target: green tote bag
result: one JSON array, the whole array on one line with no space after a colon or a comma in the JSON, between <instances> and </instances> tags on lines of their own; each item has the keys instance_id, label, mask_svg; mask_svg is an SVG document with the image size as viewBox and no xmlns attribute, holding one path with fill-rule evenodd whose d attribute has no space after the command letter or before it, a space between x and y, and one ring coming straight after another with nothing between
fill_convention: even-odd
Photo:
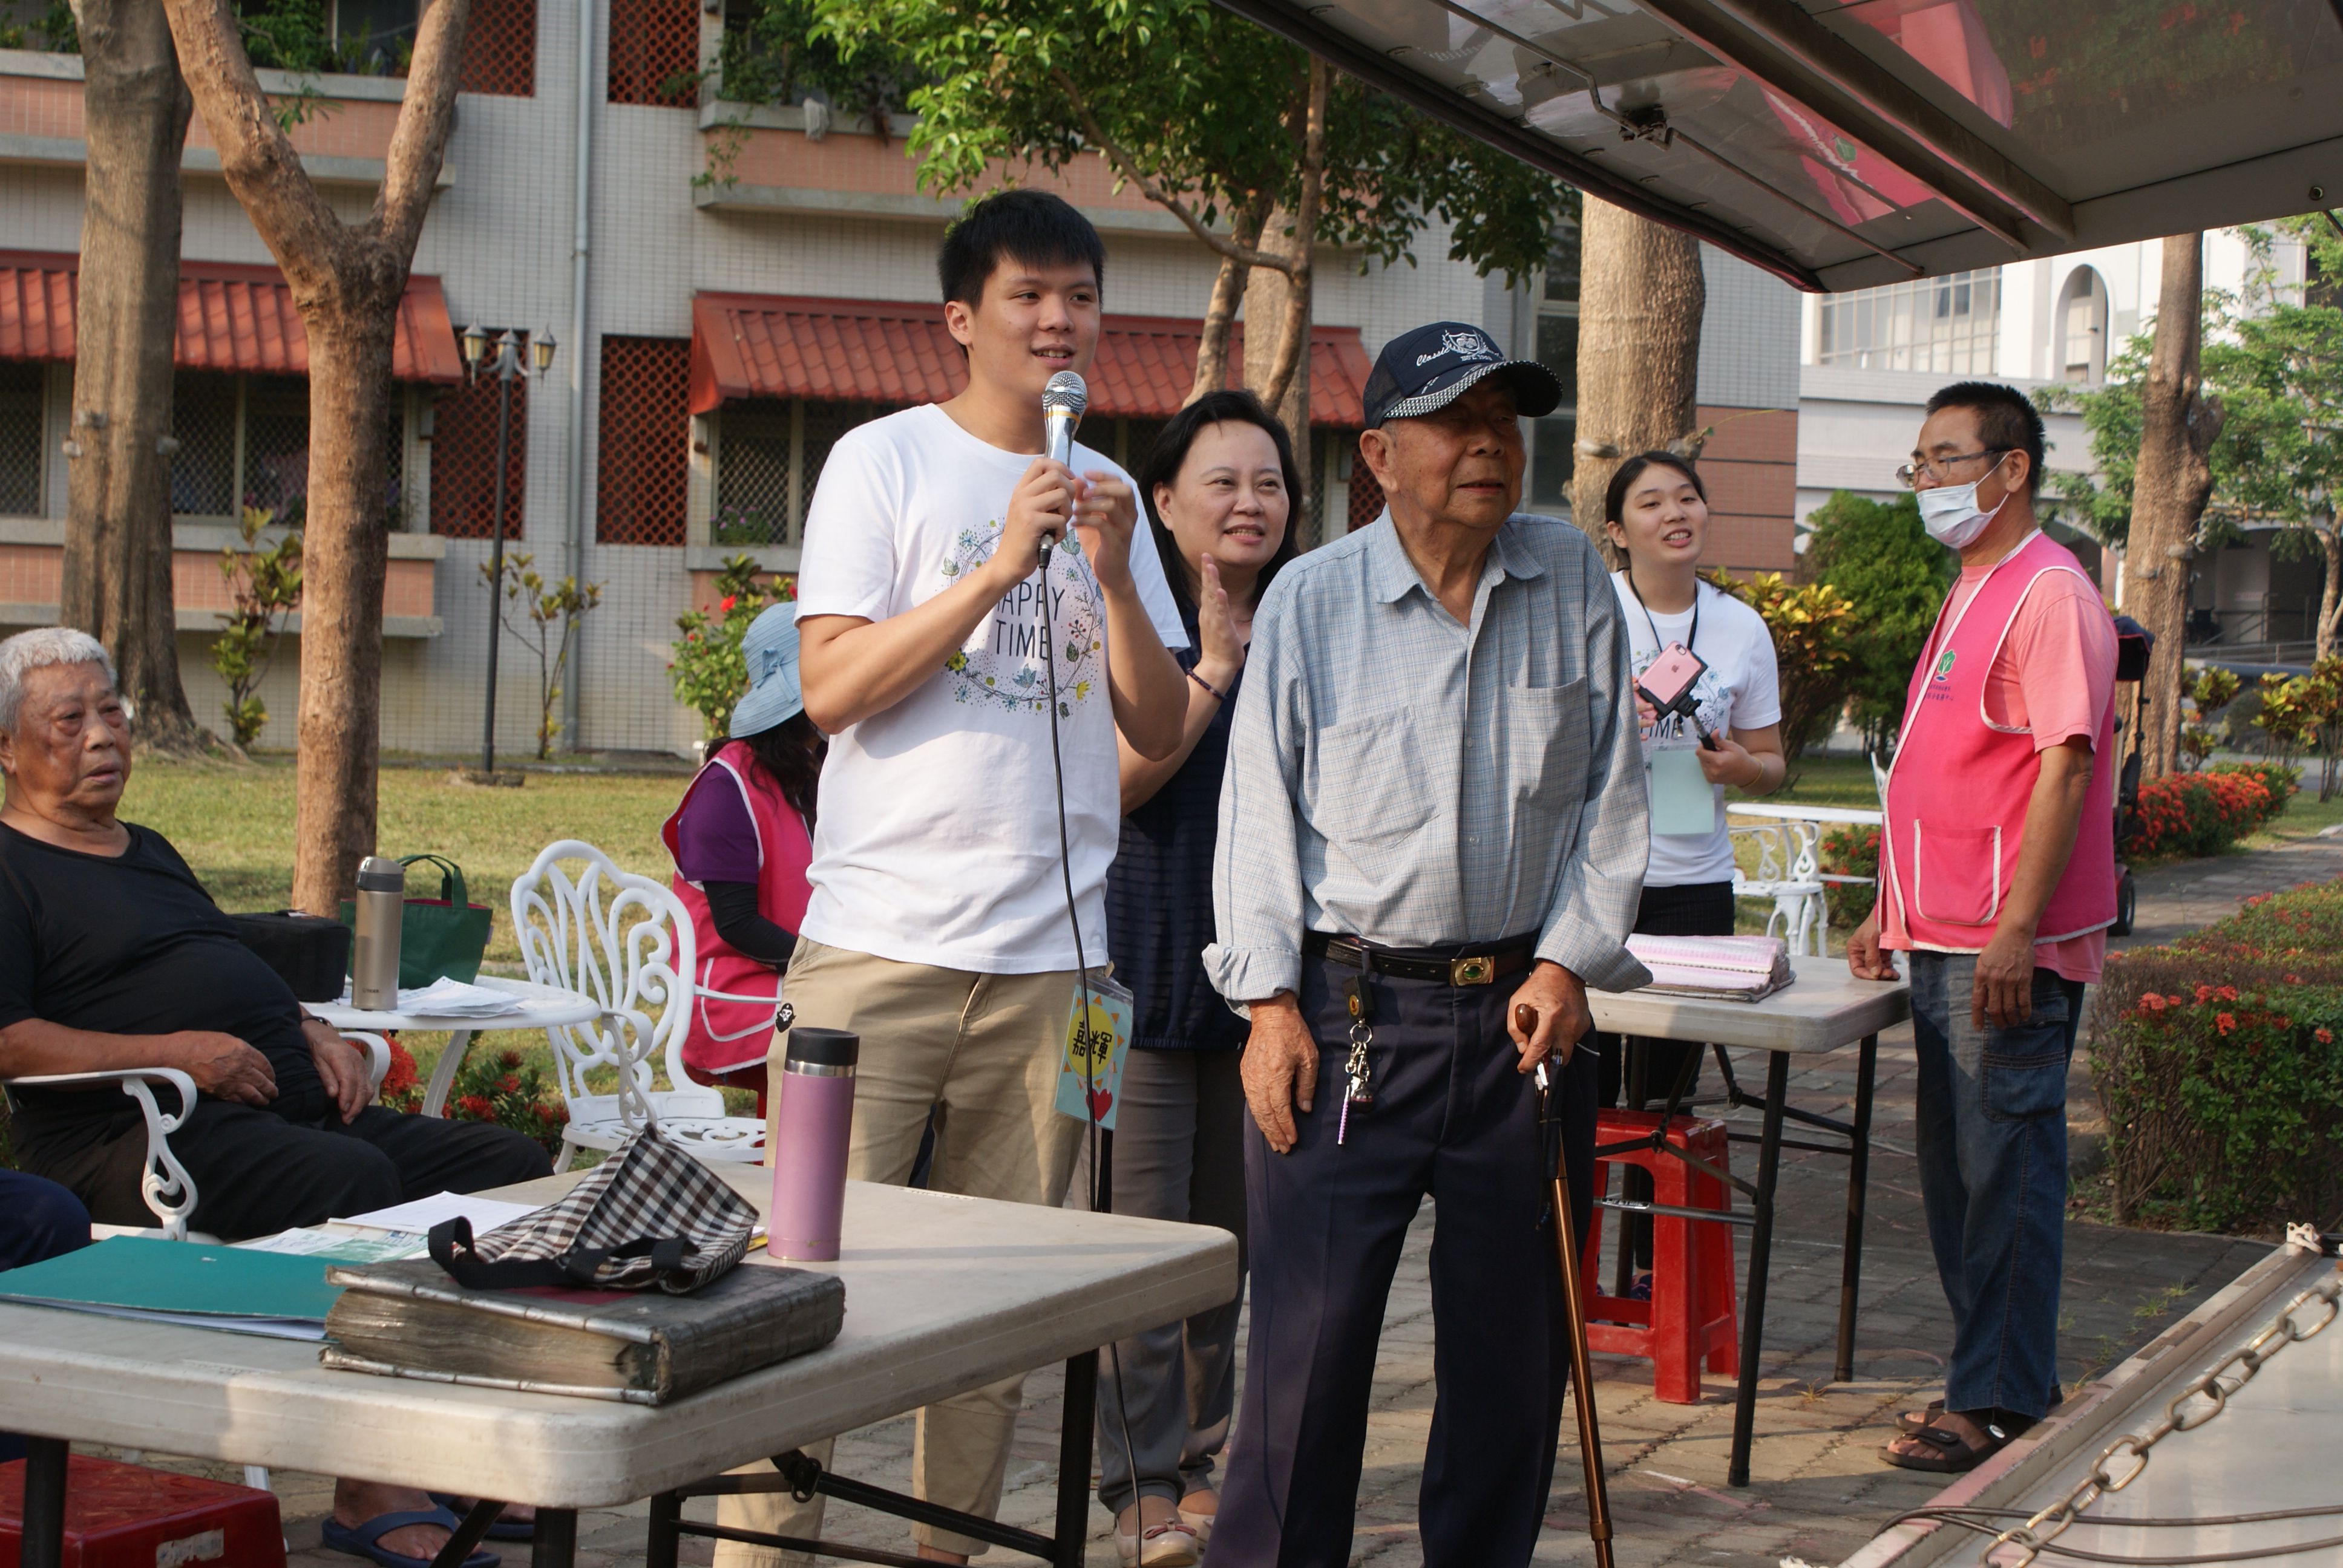
<instances>
[{"instance_id":1,"label":"green tote bag","mask_svg":"<svg viewBox=\"0 0 2343 1568\"><path fill-rule=\"evenodd\" d=\"M437 900L408 896L403 904L399 984L402 989L420 989L446 977L468 984L477 979L490 932L492 913L489 908L469 903L464 872L453 861L435 854L419 854L400 858L402 867L426 861L441 869L442 884ZM355 904L347 900L340 905L341 922L355 929Z\"/></svg>"}]
</instances>

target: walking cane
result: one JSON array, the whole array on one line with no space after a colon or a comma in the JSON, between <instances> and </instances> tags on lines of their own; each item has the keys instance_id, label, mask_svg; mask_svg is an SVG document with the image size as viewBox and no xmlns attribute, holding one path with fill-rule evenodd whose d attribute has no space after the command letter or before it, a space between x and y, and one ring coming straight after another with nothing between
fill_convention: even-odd
<instances>
[{"instance_id":1,"label":"walking cane","mask_svg":"<svg viewBox=\"0 0 2343 1568\"><path fill-rule=\"evenodd\" d=\"M1591 1362L1580 1276L1580 1260L1571 1221L1572 1207L1562 1131L1557 1121L1551 1194L1571 1360L1570 1380L1578 1426L1591 1536L1597 1568L1613 1568L1612 1528L1601 1451L1598 1420L1591 1388ZM1545 1120L1553 1121L1558 1081L1550 1081L1547 1064L1542 1061L1537 1070L1537 1082L1545 1098ZM1540 1020L1536 1008L1523 1002L1516 1007L1515 1022L1525 1037L1534 1035Z\"/></svg>"}]
</instances>

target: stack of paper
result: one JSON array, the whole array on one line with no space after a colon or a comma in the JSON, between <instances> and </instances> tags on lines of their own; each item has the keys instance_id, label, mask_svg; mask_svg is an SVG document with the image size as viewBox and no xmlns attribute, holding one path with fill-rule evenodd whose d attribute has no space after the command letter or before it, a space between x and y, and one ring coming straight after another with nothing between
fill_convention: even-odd
<instances>
[{"instance_id":1,"label":"stack of paper","mask_svg":"<svg viewBox=\"0 0 2343 1568\"><path fill-rule=\"evenodd\" d=\"M1634 934L1626 939L1628 950L1651 971L1654 979L1646 990L1669 994L1754 1002L1790 984L1794 977L1784 941L1771 937L1688 937Z\"/></svg>"},{"instance_id":2,"label":"stack of paper","mask_svg":"<svg viewBox=\"0 0 2343 1568\"><path fill-rule=\"evenodd\" d=\"M397 1012L412 1017L433 1017L466 1019L508 1016L523 1011L526 1005L522 999L511 993L444 978L426 987L399 990ZM351 1006L351 999L347 984L337 1005Z\"/></svg>"},{"instance_id":3,"label":"stack of paper","mask_svg":"<svg viewBox=\"0 0 2343 1568\"><path fill-rule=\"evenodd\" d=\"M459 1217L469 1220L475 1237L538 1211L544 1205L518 1203L479 1196L445 1192L361 1214L337 1218L339 1223L424 1237L438 1223Z\"/></svg>"},{"instance_id":4,"label":"stack of paper","mask_svg":"<svg viewBox=\"0 0 2343 1568\"><path fill-rule=\"evenodd\" d=\"M343 1230L330 1226L300 1228L236 1244L242 1250L317 1258L322 1261L357 1264L405 1260L426 1255L426 1237L414 1233Z\"/></svg>"}]
</instances>

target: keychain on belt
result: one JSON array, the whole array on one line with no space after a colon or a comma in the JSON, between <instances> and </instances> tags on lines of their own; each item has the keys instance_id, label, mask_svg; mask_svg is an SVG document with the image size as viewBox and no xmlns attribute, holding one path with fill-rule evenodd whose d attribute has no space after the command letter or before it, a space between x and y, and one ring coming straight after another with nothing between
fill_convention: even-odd
<instances>
[{"instance_id":1,"label":"keychain on belt","mask_svg":"<svg viewBox=\"0 0 2343 1568\"><path fill-rule=\"evenodd\" d=\"M1346 1065L1346 1087L1338 1125L1337 1146L1346 1142L1348 1119L1354 1108L1363 1116L1373 1105L1368 1050L1373 1039L1368 990L1363 974L1344 983L1347 1006L1351 1018L1350 1051Z\"/></svg>"}]
</instances>

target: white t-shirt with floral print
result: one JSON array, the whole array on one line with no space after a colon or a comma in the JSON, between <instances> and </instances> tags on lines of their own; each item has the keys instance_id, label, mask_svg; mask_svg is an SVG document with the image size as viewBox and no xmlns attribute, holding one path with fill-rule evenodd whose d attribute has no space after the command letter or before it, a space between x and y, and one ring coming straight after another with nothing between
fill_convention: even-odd
<instances>
[{"instance_id":1,"label":"white t-shirt with floral print","mask_svg":"<svg viewBox=\"0 0 2343 1568\"><path fill-rule=\"evenodd\" d=\"M1056 786L1052 766L1039 569L1011 592L937 672L904 700L833 737L822 777L803 935L828 945L902 961L995 974L1073 970L1077 959L1061 879ZM989 446L929 404L854 427L831 447L807 514L798 586L798 618L843 614L880 621L911 610L989 559L1002 532L1008 499L1034 458ZM1093 967L1106 961L1103 884L1119 840L1121 809L1101 593L1077 537L1054 551L1048 575L1072 878L1085 954ZM1131 571L1158 637L1171 648L1188 645L1143 514L1131 546ZM1102 455L1078 445L1071 467L1126 474Z\"/></svg>"}]
</instances>

